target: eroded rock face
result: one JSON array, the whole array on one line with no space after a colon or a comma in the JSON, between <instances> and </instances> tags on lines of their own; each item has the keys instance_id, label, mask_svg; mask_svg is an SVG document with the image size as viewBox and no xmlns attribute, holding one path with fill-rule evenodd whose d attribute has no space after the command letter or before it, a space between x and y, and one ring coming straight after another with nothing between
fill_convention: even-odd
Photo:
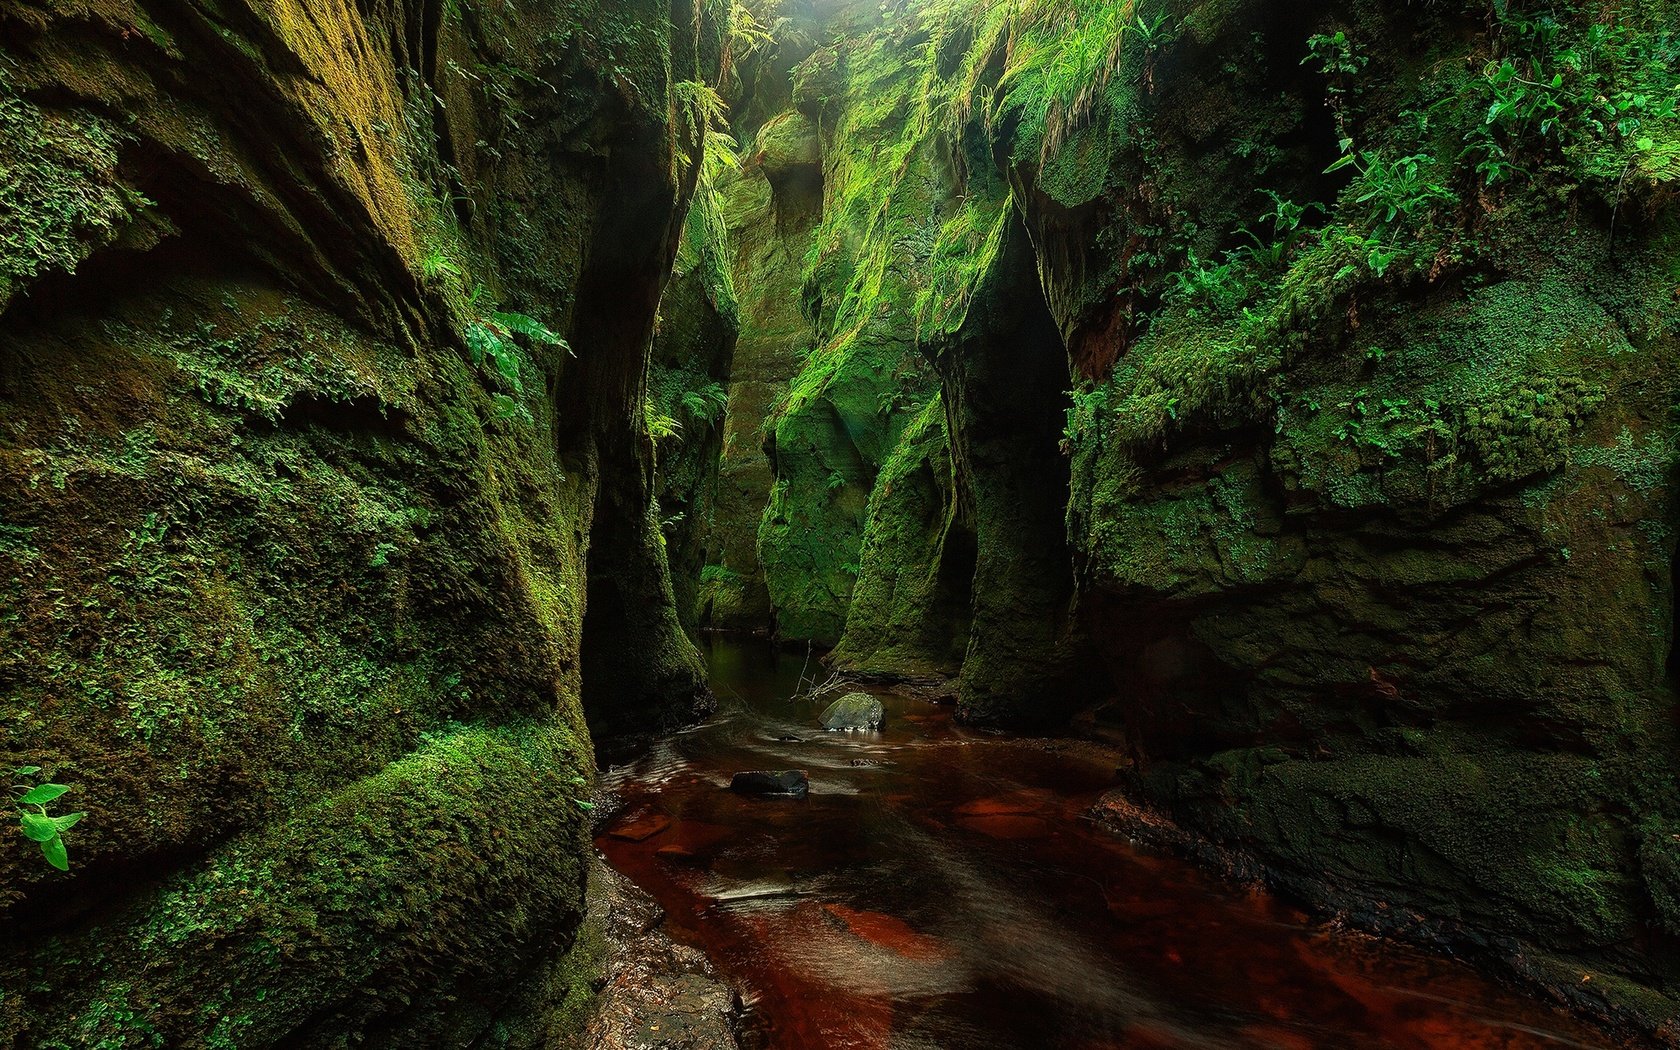
<instances>
[{"instance_id":1,"label":"eroded rock face","mask_svg":"<svg viewBox=\"0 0 1680 1050\"><path fill-rule=\"evenodd\" d=\"M70 834L67 876L9 838L0 852L0 1041L9 1045L319 1045L466 1046L494 1028L515 1045L535 1045L557 1033L589 974L566 953L581 913L588 832L574 798L594 765L580 702L584 610L605 575L665 598L661 616L591 626L601 651L637 648L648 689L619 703L693 699L702 672L677 625L650 507L650 449L642 412L647 348L686 202L675 81L701 79L718 64L717 22L680 4L222 6L217 12L116 3L8 7L0 23L0 661L0 757L72 786L65 807L89 813ZM611 521L614 545L589 543L598 520Z\"/></svg>"},{"instance_id":2,"label":"eroded rock face","mask_svg":"<svg viewBox=\"0 0 1680 1050\"><path fill-rule=\"evenodd\" d=\"M736 1027L743 1008L738 994L720 979L709 961L696 948L675 943L662 929L663 912L652 898L601 862L596 862L591 883L590 918L602 943L602 987L581 1036L559 1045L577 1050L737 1050Z\"/></svg>"},{"instance_id":3,"label":"eroded rock face","mask_svg":"<svg viewBox=\"0 0 1680 1050\"><path fill-rule=\"evenodd\" d=\"M826 509L868 486L855 587L771 594L778 608L846 610L836 665L873 674L957 674L966 718L1021 726L1059 721L1075 710L1131 742L1133 794L1305 895L1364 915L1407 908L1464 942L1519 950L1532 978L1590 969L1595 1009L1651 1031L1676 1012L1676 796L1673 661L1676 273L1680 234L1673 124L1647 113L1635 132L1606 129L1588 114L1594 92L1559 65L1569 115L1545 130L1504 118L1494 57L1551 71L1563 54L1523 27L1444 7L1188 4L1124 36L1109 7L1066 0L1005 17L983 4L918 7L852 23L794 72L795 93L822 126L826 205L805 282L807 311L829 343L810 363L775 426L781 471L759 545L797 554L794 539L849 551L856 518ZM1616 40L1617 90L1673 92L1672 4L1615 14L1554 10L1556 41ZM827 398L892 340L913 342L938 376L938 395L897 431ZM834 478L833 497L800 488L823 416L892 450ZM831 613L781 620L821 638Z\"/></svg>"}]
</instances>

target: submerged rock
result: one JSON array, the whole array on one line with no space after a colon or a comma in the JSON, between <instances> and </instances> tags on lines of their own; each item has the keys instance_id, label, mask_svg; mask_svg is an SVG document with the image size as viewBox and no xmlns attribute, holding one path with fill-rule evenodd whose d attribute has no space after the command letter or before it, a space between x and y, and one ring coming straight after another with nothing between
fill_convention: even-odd
<instances>
[{"instance_id":1,"label":"submerged rock","mask_svg":"<svg viewBox=\"0 0 1680 1050\"><path fill-rule=\"evenodd\" d=\"M642 811L625 817L616 822L607 833L610 837L631 842L641 842L660 834L669 829L674 821L668 814L655 811Z\"/></svg>"},{"instance_id":2,"label":"submerged rock","mask_svg":"<svg viewBox=\"0 0 1680 1050\"><path fill-rule=\"evenodd\" d=\"M884 709L880 700L866 693L856 692L842 697L833 703L822 713L820 720L823 727L828 730L866 730L879 728L884 720Z\"/></svg>"},{"instance_id":3,"label":"submerged rock","mask_svg":"<svg viewBox=\"0 0 1680 1050\"><path fill-rule=\"evenodd\" d=\"M776 771L750 771L735 773L729 789L739 794L757 797L780 797L802 799L808 795L809 789L808 773L801 770Z\"/></svg>"}]
</instances>

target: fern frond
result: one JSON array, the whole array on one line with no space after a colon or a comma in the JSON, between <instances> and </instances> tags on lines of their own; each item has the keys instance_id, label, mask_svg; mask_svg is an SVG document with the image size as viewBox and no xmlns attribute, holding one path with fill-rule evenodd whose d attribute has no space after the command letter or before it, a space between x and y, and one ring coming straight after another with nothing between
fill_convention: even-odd
<instances>
[{"instance_id":1,"label":"fern frond","mask_svg":"<svg viewBox=\"0 0 1680 1050\"><path fill-rule=\"evenodd\" d=\"M554 331L528 315L511 311L504 311L491 314L489 319L513 334L521 335L539 345L566 347L565 341Z\"/></svg>"}]
</instances>

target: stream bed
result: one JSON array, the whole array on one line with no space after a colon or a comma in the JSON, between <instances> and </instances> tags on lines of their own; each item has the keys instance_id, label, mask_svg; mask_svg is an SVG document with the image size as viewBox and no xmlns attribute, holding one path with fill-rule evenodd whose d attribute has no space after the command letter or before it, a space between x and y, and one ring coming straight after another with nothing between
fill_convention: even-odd
<instances>
[{"instance_id":1,"label":"stream bed","mask_svg":"<svg viewBox=\"0 0 1680 1050\"><path fill-rule=\"evenodd\" d=\"M888 717L880 733L836 735L817 728L818 703L793 699L806 659L757 642L717 639L707 653L720 710L710 722L658 742L643 756L602 776L625 805L597 841L609 863L660 902L670 936L702 950L743 994L747 1045L787 1050L1030 1048L1089 1050L1128 1048L1517 1048L1610 1046L1591 1030L1446 958L1327 927L1271 895L1205 876L1187 862L1136 846L1082 817L1114 778L1116 754L1092 742L1006 737L958 727L950 709L878 690ZM727 790L737 770L808 770L811 788L805 800L752 799Z\"/></svg>"}]
</instances>

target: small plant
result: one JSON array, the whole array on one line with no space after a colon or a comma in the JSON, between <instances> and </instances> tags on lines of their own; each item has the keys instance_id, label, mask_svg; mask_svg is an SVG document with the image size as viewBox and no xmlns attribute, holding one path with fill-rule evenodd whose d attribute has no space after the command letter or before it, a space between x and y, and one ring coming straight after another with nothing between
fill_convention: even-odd
<instances>
[{"instance_id":1,"label":"small plant","mask_svg":"<svg viewBox=\"0 0 1680 1050\"><path fill-rule=\"evenodd\" d=\"M19 796L16 800L21 830L25 838L38 843L47 862L53 867L65 872L69 870L68 853L62 834L81 821L88 814L80 812L57 816L52 815L47 807L69 791L70 787L52 782L30 786L26 781L13 784L13 791ZM14 780L21 781L35 776L41 771L39 766L24 766L14 771Z\"/></svg>"},{"instance_id":2,"label":"small plant","mask_svg":"<svg viewBox=\"0 0 1680 1050\"><path fill-rule=\"evenodd\" d=\"M582 810L587 812L596 808L593 802L581 798L573 797L571 801ZM569 781L572 786L582 788L588 786L588 780L580 775L573 775Z\"/></svg>"},{"instance_id":3,"label":"small plant","mask_svg":"<svg viewBox=\"0 0 1680 1050\"><path fill-rule=\"evenodd\" d=\"M1351 102L1358 92L1357 77L1369 63L1369 58L1360 52L1344 31L1339 30L1333 34L1312 36L1307 42L1309 54L1300 64L1315 63L1327 79L1326 102L1333 115L1344 153L1351 147L1351 135L1349 130Z\"/></svg>"},{"instance_id":4,"label":"small plant","mask_svg":"<svg viewBox=\"0 0 1680 1050\"><path fill-rule=\"evenodd\" d=\"M643 407L644 421L648 435L656 442L679 437L683 428L679 421L662 411L652 398L645 398Z\"/></svg>"},{"instance_id":5,"label":"small plant","mask_svg":"<svg viewBox=\"0 0 1680 1050\"><path fill-rule=\"evenodd\" d=\"M1532 173L1524 164L1540 169L1560 150L1587 158L1607 152L1635 159L1656 144L1648 130L1674 120L1680 103L1680 40L1672 31L1655 31L1620 22L1618 15L1580 27L1567 25L1551 15L1519 17L1502 6L1495 13L1498 48L1486 63L1471 98L1482 114L1463 152L1487 187Z\"/></svg>"},{"instance_id":6,"label":"small plant","mask_svg":"<svg viewBox=\"0 0 1680 1050\"><path fill-rule=\"evenodd\" d=\"M1061 449L1064 454L1070 454L1080 442L1097 431L1110 407L1112 387L1105 384L1086 389L1077 389L1069 391Z\"/></svg>"},{"instance_id":7,"label":"small plant","mask_svg":"<svg viewBox=\"0 0 1680 1050\"><path fill-rule=\"evenodd\" d=\"M761 50L774 44L775 38L772 30L766 27L761 20L768 17L741 0L733 0L728 21L728 31L722 72L719 79L723 83L727 83L734 66ZM762 4L769 10L774 11L774 5Z\"/></svg>"},{"instance_id":8,"label":"small plant","mask_svg":"<svg viewBox=\"0 0 1680 1050\"><path fill-rule=\"evenodd\" d=\"M1214 306L1217 312L1225 312L1219 308L1223 299L1232 298L1229 293L1241 282L1236 272L1236 266L1228 257L1225 262L1216 264L1201 259L1193 249L1188 249L1183 267L1175 272L1176 292L1188 302Z\"/></svg>"},{"instance_id":9,"label":"small plant","mask_svg":"<svg viewBox=\"0 0 1680 1050\"><path fill-rule=\"evenodd\" d=\"M420 258L420 267L422 275L428 282L436 282L446 278L456 280L463 276L463 271L442 248L433 246Z\"/></svg>"},{"instance_id":10,"label":"small plant","mask_svg":"<svg viewBox=\"0 0 1680 1050\"><path fill-rule=\"evenodd\" d=\"M728 403L728 392L722 384L713 382L697 390L684 391L681 398L682 407L692 419L708 427L713 425L725 415Z\"/></svg>"},{"instance_id":11,"label":"small plant","mask_svg":"<svg viewBox=\"0 0 1680 1050\"><path fill-rule=\"evenodd\" d=\"M502 392L492 392L500 418L519 418L528 423L532 422L531 414L520 400L525 392L523 376L524 356L515 340L516 335L537 345L557 347L570 352L570 347L556 332L526 314L512 311L496 311L469 321L464 328L463 336L474 364L502 381L511 390L512 396ZM468 300L474 304L484 293L481 285Z\"/></svg>"},{"instance_id":12,"label":"small plant","mask_svg":"<svg viewBox=\"0 0 1680 1050\"><path fill-rule=\"evenodd\" d=\"M1439 167L1434 158L1426 154L1410 154L1390 162L1377 152L1366 151L1358 154L1349 153L1326 169L1327 174L1350 166L1359 171L1360 181L1355 187L1354 202L1370 205L1372 218L1382 226L1391 227L1400 219L1419 217L1440 206L1452 206L1458 203L1457 196L1433 176Z\"/></svg>"},{"instance_id":13,"label":"small plant","mask_svg":"<svg viewBox=\"0 0 1680 1050\"><path fill-rule=\"evenodd\" d=\"M1259 218L1271 227L1271 237L1264 239L1246 226L1239 227L1237 233L1250 241L1241 250L1250 261L1265 269L1281 268L1287 264L1301 238L1308 214L1316 210L1321 210L1317 204L1300 205L1285 199L1273 191L1262 190L1274 205Z\"/></svg>"}]
</instances>

